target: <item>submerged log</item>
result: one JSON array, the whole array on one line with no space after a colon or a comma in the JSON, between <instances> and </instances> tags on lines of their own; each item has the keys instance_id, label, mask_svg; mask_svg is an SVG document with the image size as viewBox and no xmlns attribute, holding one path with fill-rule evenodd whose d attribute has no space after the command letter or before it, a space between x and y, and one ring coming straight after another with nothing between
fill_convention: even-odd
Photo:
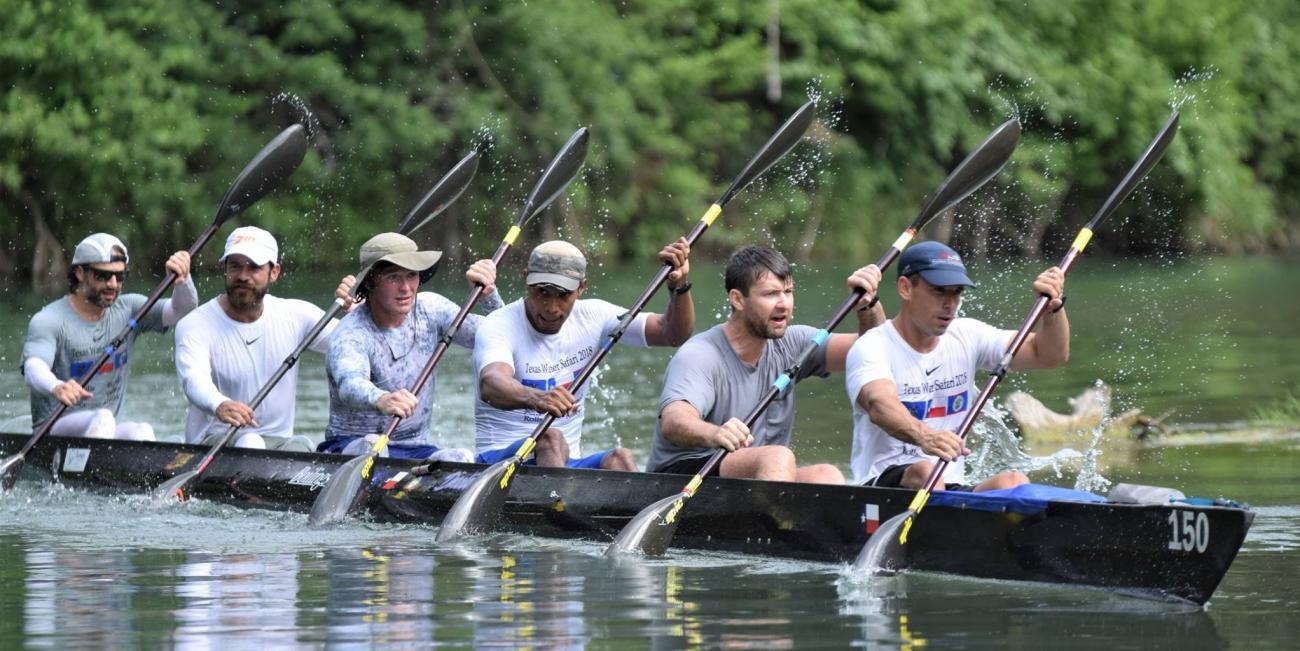
<instances>
[{"instance_id":1,"label":"submerged log","mask_svg":"<svg viewBox=\"0 0 1300 651\"><path fill-rule=\"evenodd\" d=\"M1020 391L1010 394L1006 400L1008 410L1020 428L1022 438L1026 444L1060 444L1086 433L1095 433L1098 428L1104 428L1104 439L1144 438L1152 432L1165 432L1163 420L1168 414L1155 418L1148 417L1139 409L1129 409L1115 416L1110 415L1111 389L1103 383L1099 382L1074 398L1069 399L1072 410L1069 414L1057 413L1029 394Z\"/></svg>"}]
</instances>

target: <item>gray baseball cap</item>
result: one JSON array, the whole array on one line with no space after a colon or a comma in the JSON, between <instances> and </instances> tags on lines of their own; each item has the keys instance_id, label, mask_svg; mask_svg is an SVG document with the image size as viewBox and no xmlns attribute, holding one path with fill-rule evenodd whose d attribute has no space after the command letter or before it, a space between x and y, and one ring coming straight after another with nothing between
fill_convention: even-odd
<instances>
[{"instance_id":1,"label":"gray baseball cap","mask_svg":"<svg viewBox=\"0 0 1300 651\"><path fill-rule=\"evenodd\" d=\"M584 279L587 262L580 250L570 243L558 239L540 244L533 249L528 260L526 281L528 285L550 284L570 292L576 291Z\"/></svg>"},{"instance_id":2,"label":"gray baseball cap","mask_svg":"<svg viewBox=\"0 0 1300 651\"><path fill-rule=\"evenodd\" d=\"M98 264L113 262L114 250L118 249L123 261L129 263L129 257L125 245L116 237L106 233L95 233L82 240L75 248L71 264L75 266L79 265Z\"/></svg>"},{"instance_id":3,"label":"gray baseball cap","mask_svg":"<svg viewBox=\"0 0 1300 651\"><path fill-rule=\"evenodd\" d=\"M433 276L442 255L441 251L420 251L418 246L413 240L399 233L391 232L376 235L364 243L360 248L359 259L364 273L380 262L388 262L405 269L421 272L420 278L423 283Z\"/></svg>"}]
</instances>

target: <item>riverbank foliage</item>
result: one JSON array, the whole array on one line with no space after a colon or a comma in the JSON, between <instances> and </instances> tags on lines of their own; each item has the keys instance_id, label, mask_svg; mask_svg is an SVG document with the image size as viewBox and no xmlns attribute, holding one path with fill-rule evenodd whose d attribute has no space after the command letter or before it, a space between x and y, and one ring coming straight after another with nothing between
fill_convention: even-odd
<instances>
[{"instance_id":1,"label":"riverbank foliage","mask_svg":"<svg viewBox=\"0 0 1300 651\"><path fill-rule=\"evenodd\" d=\"M352 258L357 243L390 225L455 161L476 147L486 156L470 195L419 237L459 258L490 253L546 160L578 125L591 128L592 146L583 177L523 242L559 234L584 244L604 260L643 259L689 226L783 118L813 95L821 104L811 139L763 185L742 195L701 246L717 256L741 241L768 240L802 259L876 258L951 167L1000 122L1016 114L1026 134L1008 170L929 235L951 240L970 255L1058 256L1176 106L1183 111L1182 129L1163 164L1095 240L1095 249L1122 254L1264 251L1300 247L1300 114L1300 4L1243 0L1065 0L1055 2L978 0L787 0L751 1L647 0L613 3L590 0L337 3L319 0L278 3L178 0L4 2L0 40L0 274L9 279L57 280L74 242L93 230L111 230L130 242L137 259L156 259L198 235L235 172L281 127L305 118L313 128L312 151L291 185L240 219L273 229L297 266L336 265Z\"/></svg>"}]
</instances>

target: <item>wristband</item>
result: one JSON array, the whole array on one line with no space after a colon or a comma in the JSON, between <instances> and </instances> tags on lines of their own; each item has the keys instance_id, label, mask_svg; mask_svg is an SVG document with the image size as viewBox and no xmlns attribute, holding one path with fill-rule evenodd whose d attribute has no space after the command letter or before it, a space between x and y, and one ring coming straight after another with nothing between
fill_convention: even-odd
<instances>
[{"instance_id":1,"label":"wristband","mask_svg":"<svg viewBox=\"0 0 1300 651\"><path fill-rule=\"evenodd\" d=\"M676 288L672 287L668 287L668 291L675 296L678 295L684 294L690 291L692 287L692 282L688 282Z\"/></svg>"}]
</instances>

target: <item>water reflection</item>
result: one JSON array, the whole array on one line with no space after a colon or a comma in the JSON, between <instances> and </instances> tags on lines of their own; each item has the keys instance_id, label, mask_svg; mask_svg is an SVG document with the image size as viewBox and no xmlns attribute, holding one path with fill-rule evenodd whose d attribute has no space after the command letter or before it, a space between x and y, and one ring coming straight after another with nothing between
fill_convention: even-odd
<instances>
[{"instance_id":1,"label":"water reflection","mask_svg":"<svg viewBox=\"0 0 1300 651\"><path fill-rule=\"evenodd\" d=\"M1199 607L1141 600L1067 587L980 580L934 574L900 573L889 576L864 576L846 568L837 583L841 615L860 619L861 642L910 649L924 647L976 646L1037 648L1050 641L1055 644L1088 640L1108 648L1149 648L1152 640L1201 649L1227 648L1228 644L1218 633L1213 617Z\"/></svg>"},{"instance_id":2,"label":"water reflection","mask_svg":"<svg viewBox=\"0 0 1300 651\"><path fill-rule=\"evenodd\" d=\"M67 635L79 639L84 645L99 648L124 648L135 644L136 634L130 621L125 621L121 614L130 612L136 591L130 584L117 579L131 573L130 558L119 555L88 555L59 550L28 548L23 559L26 570L23 586L26 598L21 609L23 625L22 632L30 648L61 648L66 645L59 640ZM15 611L6 611L6 618L13 615Z\"/></svg>"},{"instance_id":3,"label":"water reflection","mask_svg":"<svg viewBox=\"0 0 1300 651\"><path fill-rule=\"evenodd\" d=\"M604 558L603 546L497 535L450 547L434 546L428 529L363 525L324 532L302 531L302 516L188 509L149 519L131 503L86 496L64 505L66 494L27 492L0 506L0 577L0 648L418 648L460 646L552 649L616 646L636 648L851 648L1042 647L1068 640L1091 646L1139 648L1158 640L1177 647L1221 648L1231 641L1259 649L1294 637L1280 634L1295 624L1296 538L1300 523L1295 507L1263 508L1263 524L1207 611L1065 587L989 581L908 572L863 580L844 567L720 554L672 551L665 559ZM71 508L80 522L99 513L102 532L93 535L60 521ZM115 540L152 540L182 549L122 549ZM47 512L52 520L40 526L16 513Z\"/></svg>"},{"instance_id":4,"label":"water reflection","mask_svg":"<svg viewBox=\"0 0 1300 651\"><path fill-rule=\"evenodd\" d=\"M242 554L222 555L194 552L186 555L186 561L177 567L175 593L180 605L172 613L175 619L175 644L177 648L196 650L231 647L228 640L254 636L260 645L287 647L296 641L296 623L298 583L298 562L291 554Z\"/></svg>"},{"instance_id":5,"label":"water reflection","mask_svg":"<svg viewBox=\"0 0 1300 651\"><path fill-rule=\"evenodd\" d=\"M401 646L434 641L434 577L435 559L427 554L416 554L400 551L393 553L375 548L326 550L322 568L312 567L313 574L323 569L327 591L324 601L326 640L331 647ZM303 605L315 609L314 598L311 605Z\"/></svg>"}]
</instances>

